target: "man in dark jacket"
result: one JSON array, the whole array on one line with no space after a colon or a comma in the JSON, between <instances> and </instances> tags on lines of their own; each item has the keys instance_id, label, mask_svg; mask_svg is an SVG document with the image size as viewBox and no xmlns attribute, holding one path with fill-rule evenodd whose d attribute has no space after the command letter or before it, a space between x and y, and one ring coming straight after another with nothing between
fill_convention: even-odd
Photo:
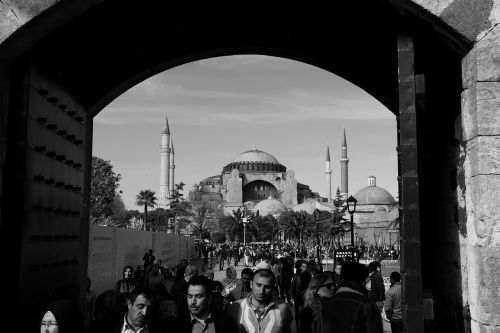
<instances>
[{"instance_id":1,"label":"man in dark jacket","mask_svg":"<svg viewBox=\"0 0 500 333\"><path fill-rule=\"evenodd\" d=\"M188 284L188 289L186 302L187 302L189 308L190 314L188 318L179 318L179 322L175 330L171 330L180 333L194 333L201 332L222 333L226 332L230 333L234 333L237 329L230 317L225 313L213 316L211 309L211 304L213 299L212 294L212 282L206 276L196 276L191 278Z\"/></svg>"},{"instance_id":2,"label":"man in dark jacket","mask_svg":"<svg viewBox=\"0 0 500 333\"><path fill-rule=\"evenodd\" d=\"M371 261L368 266L369 273L371 286L369 293L370 298L376 303L380 311L382 310L384 299L385 301L385 288L384 284L383 279L379 270L381 267L380 262L376 261Z\"/></svg>"},{"instance_id":3,"label":"man in dark jacket","mask_svg":"<svg viewBox=\"0 0 500 333\"><path fill-rule=\"evenodd\" d=\"M339 332L354 333L383 333L382 318L377 306L369 297L367 291L363 286L364 281L368 278L368 269L364 265L354 262L349 262L342 267L341 272L342 281L338 290L333 298L322 304L320 312L313 324L313 331L316 333Z\"/></svg>"},{"instance_id":4,"label":"man in dark jacket","mask_svg":"<svg viewBox=\"0 0 500 333\"><path fill-rule=\"evenodd\" d=\"M151 325L150 319L154 308L154 302L155 300L154 295L148 288L137 287L130 293L130 297L128 303L128 310L125 314L121 323L107 332L112 333L119 333L140 332L142 331L152 333L164 333L163 329L157 326Z\"/></svg>"},{"instance_id":5,"label":"man in dark jacket","mask_svg":"<svg viewBox=\"0 0 500 333\"><path fill-rule=\"evenodd\" d=\"M187 299L188 283L191 278L197 275L197 267L193 265L188 265L185 269L184 273L184 277L180 280L174 283L172 287L172 298L176 304L177 307L178 317L184 319L189 317L189 311L186 299Z\"/></svg>"}]
</instances>

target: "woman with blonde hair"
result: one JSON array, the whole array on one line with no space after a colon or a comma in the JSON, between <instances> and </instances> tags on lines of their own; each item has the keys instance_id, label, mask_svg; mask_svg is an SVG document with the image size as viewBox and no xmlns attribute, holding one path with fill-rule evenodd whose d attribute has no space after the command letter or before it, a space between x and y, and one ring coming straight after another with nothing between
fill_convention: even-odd
<instances>
[{"instance_id":1,"label":"woman with blonde hair","mask_svg":"<svg viewBox=\"0 0 500 333\"><path fill-rule=\"evenodd\" d=\"M299 327L298 332L301 333L309 333L313 331L311 326L315 317L320 311L321 304L332 297L335 292L335 282L332 272L323 272L323 273L314 275L304 293L304 300L303 307L298 316Z\"/></svg>"}]
</instances>

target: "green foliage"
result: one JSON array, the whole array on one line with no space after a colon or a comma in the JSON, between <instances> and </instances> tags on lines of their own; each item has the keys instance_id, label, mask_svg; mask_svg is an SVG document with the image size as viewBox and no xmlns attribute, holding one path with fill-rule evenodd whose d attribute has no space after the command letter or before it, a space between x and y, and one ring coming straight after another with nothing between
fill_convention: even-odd
<instances>
[{"instance_id":1,"label":"green foliage","mask_svg":"<svg viewBox=\"0 0 500 333\"><path fill-rule=\"evenodd\" d=\"M126 211L113 215L112 218L110 225L112 226L124 228L128 227L132 218L141 218L141 213L137 210L126 210Z\"/></svg>"},{"instance_id":2,"label":"green foliage","mask_svg":"<svg viewBox=\"0 0 500 333\"><path fill-rule=\"evenodd\" d=\"M190 202L190 223L188 227L195 235L202 237L202 235L213 231L217 231L218 227L217 223L223 213L222 210L222 201L219 197L209 196L203 196L198 199Z\"/></svg>"},{"instance_id":3,"label":"green foliage","mask_svg":"<svg viewBox=\"0 0 500 333\"><path fill-rule=\"evenodd\" d=\"M136 205L145 207L144 208L144 230L148 230L148 207L155 208L153 207L157 205L157 199L155 195L155 192L148 189L144 190L141 190L137 196L136 197Z\"/></svg>"},{"instance_id":4,"label":"green foliage","mask_svg":"<svg viewBox=\"0 0 500 333\"><path fill-rule=\"evenodd\" d=\"M225 243L226 241L226 237L224 233L222 232L213 232L215 233L211 233L211 241L214 243Z\"/></svg>"},{"instance_id":5,"label":"green foliage","mask_svg":"<svg viewBox=\"0 0 500 333\"><path fill-rule=\"evenodd\" d=\"M113 207L115 209L116 200L119 195L117 191L121 179L121 175L114 172L111 163L98 157L92 156L91 183L90 222L93 224L99 224L104 220L108 220L110 216L114 215Z\"/></svg>"},{"instance_id":6,"label":"green foliage","mask_svg":"<svg viewBox=\"0 0 500 333\"><path fill-rule=\"evenodd\" d=\"M174 231L177 235L179 232L179 230L184 229L189 223L189 218L191 215L190 209L191 209L189 202L186 201L182 192L186 183L181 182L174 185L174 190L170 198L170 205L169 214L172 220Z\"/></svg>"},{"instance_id":7,"label":"green foliage","mask_svg":"<svg viewBox=\"0 0 500 333\"><path fill-rule=\"evenodd\" d=\"M252 213L249 218L249 221L247 227L247 243L249 240L249 234L253 237L252 241L271 241L279 230L278 220L274 216L270 215L265 216L261 216L257 213Z\"/></svg>"},{"instance_id":8,"label":"green foliage","mask_svg":"<svg viewBox=\"0 0 500 333\"><path fill-rule=\"evenodd\" d=\"M165 209L161 208L158 208L150 212L148 212L148 225L150 229L150 230L160 232L167 232L168 226L168 220L170 216L169 211Z\"/></svg>"}]
</instances>

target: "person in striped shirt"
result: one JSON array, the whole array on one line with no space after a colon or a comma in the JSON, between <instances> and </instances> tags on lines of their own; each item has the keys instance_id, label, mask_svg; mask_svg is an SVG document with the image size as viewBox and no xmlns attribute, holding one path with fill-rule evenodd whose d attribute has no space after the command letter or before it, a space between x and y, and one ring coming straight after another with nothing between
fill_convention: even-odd
<instances>
[{"instance_id":1,"label":"person in striped shirt","mask_svg":"<svg viewBox=\"0 0 500 333\"><path fill-rule=\"evenodd\" d=\"M238 333L290 333L292 317L288 304L273 296L274 287L276 283L276 278L270 269L260 269L255 272L252 282L252 293L247 297L232 303L229 309L229 313L238 328Z\"/></svg>"}]
</instances>

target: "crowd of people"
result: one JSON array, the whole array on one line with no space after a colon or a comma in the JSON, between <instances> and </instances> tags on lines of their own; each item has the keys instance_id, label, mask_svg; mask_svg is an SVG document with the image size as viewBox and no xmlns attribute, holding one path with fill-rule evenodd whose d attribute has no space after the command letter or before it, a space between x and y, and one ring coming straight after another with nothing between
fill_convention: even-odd
<instances>
[{"instance_id":1,"label":"crowd of people","mask_svg":"<svg viewBox=\"0 0 500 333\"><path fill-rule=\"evenodd\" d=\"M380 262L374 261L367 266L353 261L335 264L333 271L323 271L321 265L315 261L293 257L286 245L277 250L269 247L243 248L223 245L210 249L217 261L205 260L202 267L184 260L174 269L163 267L150 250L144 257L144 263L135 270L130 266L124 266L122 278L117 281L113 289L104 292L97 297L91 292L89 278L85 318L79 319L76 308L69 300L59 300L50 304L44 312L39 329L42 333L51 332L123 333L180 332L237 332L241 333L254 332L289 333L293 330L300 333L316 332L383 332L383 320L390 322L392 332L402 332L401 289L399 272L391 272L391 288L386 291L383 282ZM224 279L216 280L214 269L225 270ZM239 277L234 266L238 265L245 265Z\"/></svg>"},{"instance_id":2,"label":"crowd of people","mask_svg":"<svg viewBox=\"0 0 500 333\"><path fill-rule=\"evenodd\" d=\"M223 270L225 266L237 266L242 259L245 266L255 266L257 261L266 260L271 260L282 257L285 252L289 253L295 258L313 258L317 257L317 247L313 244L307 243L300 246L295 243L282 243L277 246L269 243L251 244L244 246L238 243L226 243L222 244L197 244L204 260L204 264L213 270L217 262L219 270ZM392 260L399 260L399 245L365 245L363 244L355 247L360 259L373 261ZM345 246L329 246L332 244L326 244L320 247L320 257L324 261L334 257L334 251L338 249L346 249L351 247Z\"/></svg>"}]
</instances>

